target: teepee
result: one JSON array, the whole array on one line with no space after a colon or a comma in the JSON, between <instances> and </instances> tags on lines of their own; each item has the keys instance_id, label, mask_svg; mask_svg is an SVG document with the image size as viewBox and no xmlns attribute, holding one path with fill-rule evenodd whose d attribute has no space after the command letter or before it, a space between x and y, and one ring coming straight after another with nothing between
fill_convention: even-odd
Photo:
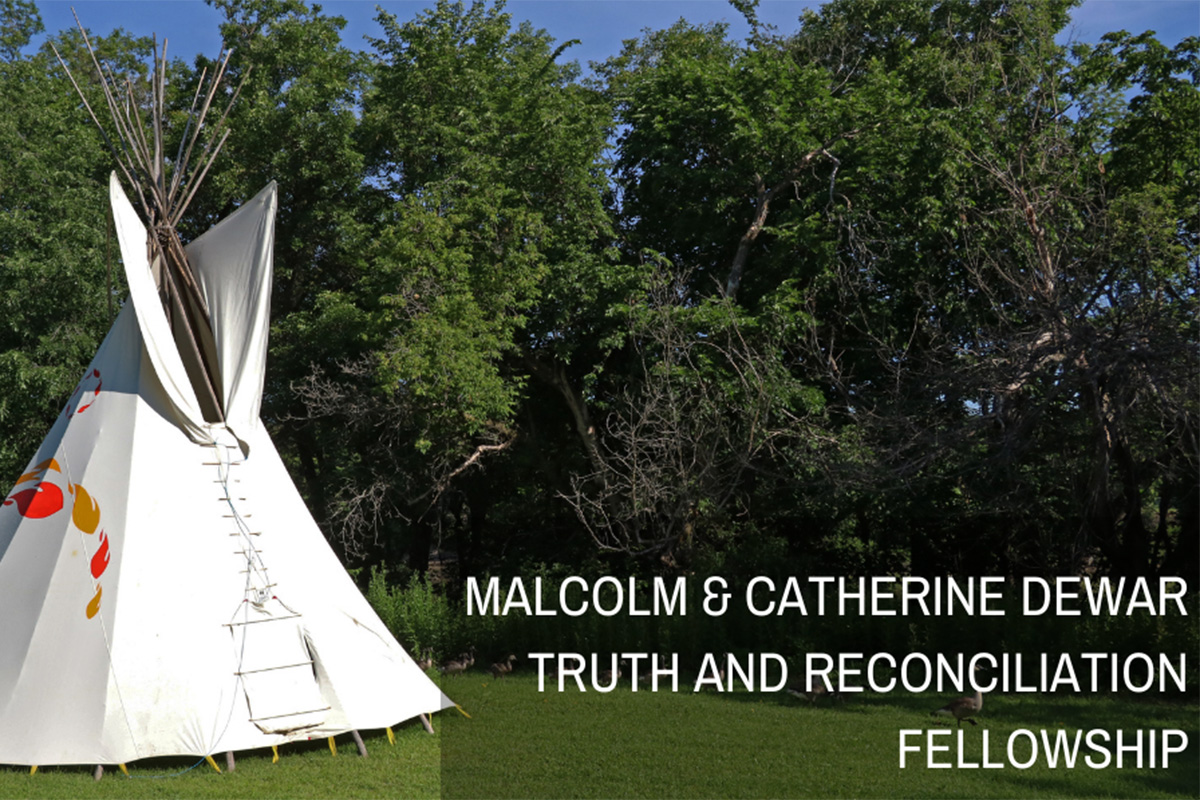
<instances>
[{"instance_id":1,"label":"teepee","mask_svg":"<svg viewBox=\"0 0 1200 800\"><path fill-rule=\"evenodd\" d=\"M171 218L154 220L150 236L114 173L109 192L130 296L57 421L0 509L0 764L120 764L157 755L204 756L389 725L452 705L392 636L339 563L304 505L259 417L268 330L276 188L272 184L173 257L165 252L178 245ZM184 279L195 286L168 297Z\"/></svg>"}]
</instances>

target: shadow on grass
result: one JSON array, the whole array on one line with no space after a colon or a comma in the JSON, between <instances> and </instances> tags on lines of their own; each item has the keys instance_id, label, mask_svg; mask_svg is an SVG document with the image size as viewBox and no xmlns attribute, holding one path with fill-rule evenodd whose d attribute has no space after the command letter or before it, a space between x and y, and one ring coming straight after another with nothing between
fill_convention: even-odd
<instances>
[{"instance_id":1,"label":"shadow on grass","mask_svg":"<svg viewBox=\"0 0 1200 800\"><path fill-rule=\"evenodd\" d=\"M1015 730L1048 731L1052 741L1063 730L1073 743L1077 731L1104 730L1113 738L1099 741L1112 754L1109 765L1097 771L1084 760L1091 755L1095 764L1103 763L1105 756L1082 744L1074 770L1081 773L1109 772L1112 782L1108 797L1186 796L1200 797L1200 721L1195 700L1187 697L1164 698L1160 696L1134 695L1081 696L1024 694L985 696L984 706L978 718L981 729L991 730L990 749L996 757L1003 757L1009 735ZM781 707L794 707L798 718L824 723L825 715L873 714L910 717L914 728L956 727L953 721L931 718L930 711L956 697L953 693L893 694L855 693L842 700L825 697L815 703L784 693L763 695L737 691L722 695L722 700L737 704L765 702ZM1167 769L1161 763L1161 737L1157 741L1154 767L1150 766L1148 741L1143 751L1144 761L1139 767L1136 752L1126 752L1121 769L1116 766L1116 733L1119 729L1134 737L1139 729L1147 737L1169 729L1183 730L1188 737L1185 751L1172 754ZM1062 774L1072 771L1060 769L1056 776L1008 767L988 772L989 778L1012 787L1003 794L1017 796L1037 794L1064 796ZM971 741L979 742L980 731L962 725Z\"/></svg>"},{"instance_id":2,"label":"shadow on grass","mask_svg":"<svg viewBox=\"0 0 1200 800\"><path fill-rule=\"evenodd\" d=\"M1169 769L1157 768L1117 768L1112 765L1098 771L1078 762L1075 770L1060 770L1060 772L1105 773L1111 780L1109 797L1131 798L1162 796L1200 797L1200 770L1197 766L1197 744L1191 737L1187 750L1173 758ZM1049 796L1062 796L1063 788L1061 779L1014 769L993 770L989 777L1012 788L1009 796L1030 796L1034 790Z\"/></svg>"},{"instance_id":3,"label":"shadow on grass","mask_svg":"<svg viewBox=\"0 0 1200 800\"><path fill-rule=\"evenodd\" d=\"M1159 696L1127 695L1079 696L1026 694L1016 695L985 695L983 709L977 718L982 724L991 723L1020 727L1047 728L1089 728L1125 729L1174 727L1188 732L1191 741L1200 733L1200 718L1195 713L1197 702L1187 698L1164 698ZM953 693L892 694L850 693L841 698L823 697L814 702L799 698L784 691L773 693L754 693L741 691L729 693L705 693L734 703L765 703L794 708L800 711L822 709L840 713L868 714L883 710L924 717L926 723L935 720L930 713L959 696Z\"/></svg>"},{"instance_id":4,"label":"shadow on grass","mask_svg":"<svg viewBox=\"0 0 1200 800\"><path fill-rule=\"evenodd\" d=\"M679 693L653 693L623 685L612 693L536 691L536 678L509 677L501 681L463 680L460 699L475 719L447 718L443 743L442 797L924 797L1197 797L1196 736L1190 736L1189 751L1172 759L1169 770L1126 769L1053 769L1041 761L1030 769L939 769L898 767L898 730L934 728L929 712L955 695L856 694L841 702L822 697L815 705L785 693L693 691L682 680ZM991 762L1004 758L1008 736L1018 728L1046 728L1052 738L1060 727L1170 727L1195 729L1196 704L1149 703L1125 698L1074 698L990 697L979 728L962 727L966 759L978 762L986 731Z\"/></svg>"},{"instance_id":5,"label":"shadow on grass","mask_svg":"<svg viewBox=\"0 0 1200 800\"><path fill-rule=\"evenodd\" d=\"M151 786L173 786L176 793L188 786L187 795L196 792L198 783L208 784L205 778L218 778L210 787L198 790L207 795L222 783L206 758L197 756L162 756L134 760L126 765L127 777L116 764L103 764L102 796L112 795L111 783L129 787L127 796L139 796L146 792L158 792ZM95 764L38 765L35 775L28 766L0 765L0 798L11 796L73 796L72 791L61 786L77 786L94 783ZM294 741L278 746L281 770L274 775L288 775L282 764L306 765L334 763L328 737L320 736L309 740ZM235 775L270 773L276 759L270 747L235 751ZM385 761L395 757L395 753L384 750L390 746L385 730L371 730L362 734L369 756L383 756ZM335 739L340 762L360 758L352 734L337 735ZM410 742L415 731L411 723L395 729L398 743ZM225 752L211 754L223 776L229 775ZM175 783L171 778L187 778L186 783ZM19 794L13 794L12 786L22 787Z\"/></svg>"}]
</instances>

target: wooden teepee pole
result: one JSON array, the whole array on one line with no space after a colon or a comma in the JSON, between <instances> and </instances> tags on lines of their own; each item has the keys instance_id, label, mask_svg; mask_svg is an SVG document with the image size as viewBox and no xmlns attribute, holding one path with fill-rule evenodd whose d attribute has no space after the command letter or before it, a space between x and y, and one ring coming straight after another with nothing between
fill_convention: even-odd
<instances>
[{"instance_id":1,"label":"wooden teepee pole","mask_svg":"<svg viewBox=\"0 0 1200 800\"><path fill-rule=\"evenodd\" d=\"M64 60L55 50L56 56L115 158L120 171L140 202L148 224L148 254L159 284L160 295L181 356L207 422L224 421L223 396L218 366L205 343L213 339L207 304L175 229L230 134L228 123L229 112L241 91L240 83L215 124L206 121L228 67L231 53L227 50L218 59L210 81L208 70L202 71L173 162L168 162L165 153L166 104L166 39L160 51L155 40L148 113L144 112L135 88L129 80L120 81L100 64L88 35L80 23L80 30L104 95L114 136L110 135Z\"/></svg>"}]
</instances>

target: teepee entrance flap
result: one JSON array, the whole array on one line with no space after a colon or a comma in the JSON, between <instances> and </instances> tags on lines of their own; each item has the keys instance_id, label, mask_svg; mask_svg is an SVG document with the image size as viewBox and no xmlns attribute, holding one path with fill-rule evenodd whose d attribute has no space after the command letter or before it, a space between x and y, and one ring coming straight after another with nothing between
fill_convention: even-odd
<instances>
[{"instance_id":1,"label":"teepee entrance flap","mask_svg":"<svg viewBox=\"0 0 1200 800\"><path fill-rule=\"evenodd\" d=\"M322 696L316 677L317 665L302 624L302 616L273 597L261 604L247 602L243 615L229 625L239 668L238 672L248 703L251 721L263 732L284 734L317 727L325 721L331 706Z\"/></svg>"}]
</instances>

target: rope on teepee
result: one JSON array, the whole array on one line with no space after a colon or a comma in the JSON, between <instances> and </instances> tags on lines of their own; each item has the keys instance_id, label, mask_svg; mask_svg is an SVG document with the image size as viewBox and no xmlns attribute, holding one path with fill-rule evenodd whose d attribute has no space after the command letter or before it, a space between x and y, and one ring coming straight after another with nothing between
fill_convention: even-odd
<instances>
[{"instance_id":1,"label":"rope on teepee","mask_svg":"<svg viewBox=\"0 0 1200 800\"><path fill-rule=\"evenodd\" d=\"M232 623L241 613L244 623L249 621L249 608L248 599L252 591L255 566L252 554L257 552L251 539L252 533L249 525L233 501L234 495L230 484L231 470L235 464L228 448L222 446L220 442L213 442L217 455L218 479L240 538L243 543L243 551L246 558L246 578L243 590L243 597L229 619ZM239 691L244 691L242 684L242 673L245 655L246 640L244 634L236 656L235 682L228 713L220 732L213 731L212 746L215 751L231 725ZM262 570L264 584L270 583L264 566L259 558L259 566Z\"/></svg>"},{"instance_id":2,"label":"rope on teepee","mask_svg":"<svg viewBox=\"0 0 1200 800\"><path fill-rule=\"evenodd\" d=\"M113 661L113 652L111 638L104 617L104 612L97 613L107 656L109 672L130 740L135 752L135 757L141 758L137 739L125 703ZM60 441L55 453L61 460L67 484L73 494L76 486L71 469L70 460ZM82 550L87 556L82 563L89 564L93 554L88 553L86 535L83 530L76 527ZM93 589L99 588L99 581L89 572L93 585Z\"/></svg>"},{"instance_id":3,"label":"rope on teepee","mask_svg":"<svg viewBox=\"0 0 1200 800\"><path fill-rule=\"evenodd\" d=\"M166 110L166 39L160 52L154 39L148 115L131 80L118 78L100 62L91 41L76 14L76 20L107 106L109 126L104 125L68 66L52 43L55 55L115 159L117 167L140 204L147 224L149 260L174 338L207 422L225 421L218 369L203 341L213 338L207 303L191 268L176 228L230 134L229 115L249 72L248 68L216 122L206 122L230 62L232 51L224 50L218 58L210 81L207 67L200 74L173 162L164 153ZM136 755L140 750L113 665L111 638L100 614L112 681ZM208 762L216 766L209 753L184 770L166 775L135 776L147 778L174 777ZM226 723L217 740L225 734L233 715L233 703ZM233 513L242 531L248 531L235 507ZM67 481L71 481L70 467L63 452ZM110 250L109 302L111 315L111 254ZM228 479L228 461L223 474Z\"/></svg>"}]
</instances>

